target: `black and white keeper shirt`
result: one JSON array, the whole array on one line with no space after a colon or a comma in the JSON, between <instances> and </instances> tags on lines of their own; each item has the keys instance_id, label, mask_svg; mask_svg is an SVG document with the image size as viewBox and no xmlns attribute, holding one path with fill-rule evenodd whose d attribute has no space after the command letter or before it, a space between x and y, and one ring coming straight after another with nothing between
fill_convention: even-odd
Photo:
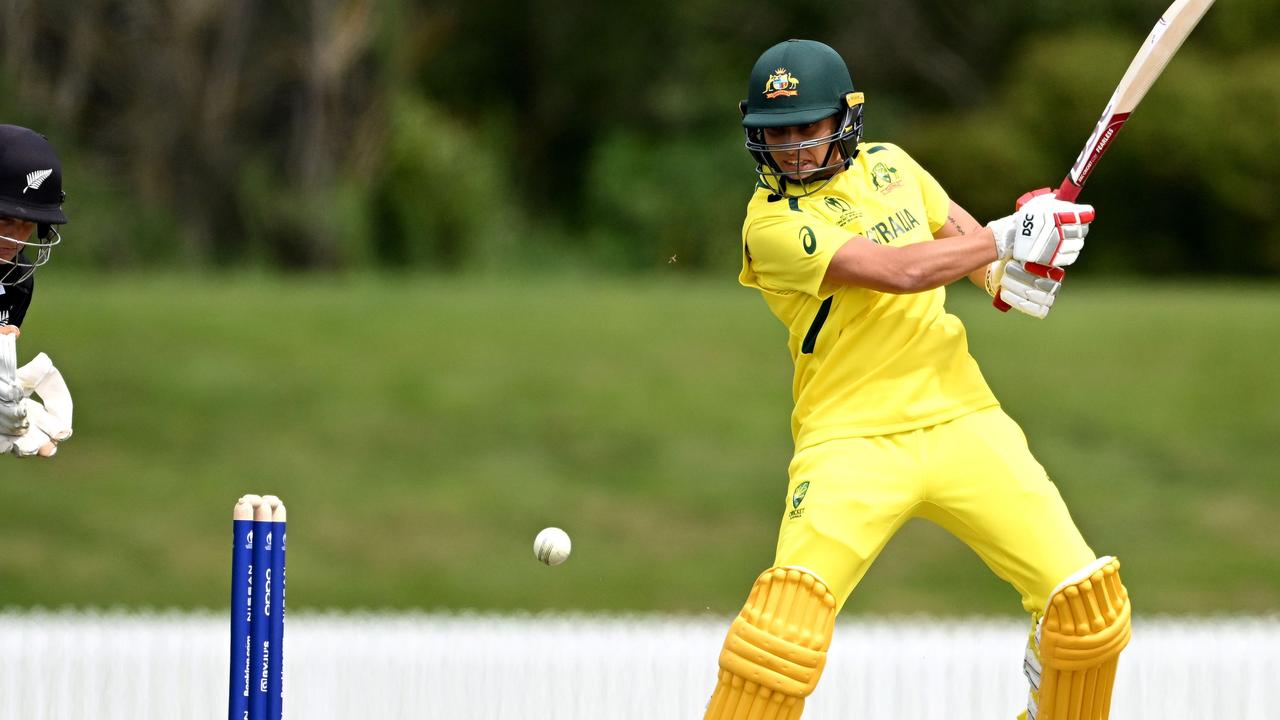
<instances>
[{"instance_id":1,"label":"black and white keeper shirt","mask_svg":"<svg viewBox=\"0 0 1280 720\"><path fill-rule=\"evenodd\" d=\"M24 319L30 304L34 288L34 274L16 285L0 284L0 326L10 325L20 327Z\"/></svg>"}]
</instances>

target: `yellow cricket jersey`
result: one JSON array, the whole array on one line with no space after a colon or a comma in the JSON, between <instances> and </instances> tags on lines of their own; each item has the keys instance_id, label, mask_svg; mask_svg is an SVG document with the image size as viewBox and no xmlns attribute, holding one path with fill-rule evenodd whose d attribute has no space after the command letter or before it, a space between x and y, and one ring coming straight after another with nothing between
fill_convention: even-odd
<instances>
[{"instance_id":1,"label":"yellow cricket jersey","mask_svg":"<svg viewBox=\"0 0 1280 720\"><path fill-rule=\"evenodd\" d=\"M760 290L769 307L789 330L788 344L794 363L792 432L797 450L834 438L884 435L937 424L998 404L968 351L965 329L959 319L944 310L944 288L913 294L891 294L858 287L823 285L823 278L832 256L851 236L860 235L881 244L900 246L930 240L947 219L950 200L939 183L901 149L888 143L861 143L855 160L817 193L801 198L780 197L760 186L749 203L743 229L744 260L739 282Z\"/></svg>"}]
</instances>

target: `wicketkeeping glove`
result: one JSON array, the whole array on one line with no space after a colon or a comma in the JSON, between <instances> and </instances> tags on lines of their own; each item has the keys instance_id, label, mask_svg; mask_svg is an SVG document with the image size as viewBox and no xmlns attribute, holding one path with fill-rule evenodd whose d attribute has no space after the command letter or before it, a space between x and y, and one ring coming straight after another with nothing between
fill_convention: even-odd
<instances>
[{"instance_id":1,"label":"wicketkeeping glove","mask_svg":"<svg viewBox=\"0 0 1280 720\"><path fill-rule=\"evenodd\" d=\"M16 337L11 334L0 334L0 435L19 436L26 432L28 427L27 411L21 402L25 397L17 380L16 349Z\"/></svg>"},{"instance_id":2,"label":"wicketkeeping glove","mask_svg":"<svg viewBox=\"0 0 1280 720\"><path fill-rule=\"evenodd\" d=\"M17 371L18 382L26 397L24 401L30 423L35 428L39 428L55 442L61 442L72 436L73 402L69 389L61 373L45 353L41 353ZM39 403L32 399L33 394L39 398Z\"/></svg>"},{"instance_id":3,"label":"wicketkeeping glove","mask_svg":"<svg viewBox=\"0 0 1280 720\"><path fill-rule=\"evenodd\" d=\"M61 374L46 354L40 353L28 364L11 372L9 362L6 354L13 340L13 336L0 335L0 379L7 373L13 377L5 387L18 389L18 411L28 425L20 435L0 434L0 454L11 453L20 457L34 456L51 457L57 452L57 445L72 435L73 402L68 388Z\"/></svg>"},{"instance_id":4,"label":"wicketkeeping glove","mask_svg":"<svg viewBox=\"0 0 1280 720\"><path fill-rule=\"evenodd\" d=\"M0 435L0 454L12 454L18 457L29 457L33 456L52 457L57 451L57 443L37 427L31 427L22 435L17 437L4 435ZM25 402L33 402L29 400Z\"/></svg>"}]
</instances>

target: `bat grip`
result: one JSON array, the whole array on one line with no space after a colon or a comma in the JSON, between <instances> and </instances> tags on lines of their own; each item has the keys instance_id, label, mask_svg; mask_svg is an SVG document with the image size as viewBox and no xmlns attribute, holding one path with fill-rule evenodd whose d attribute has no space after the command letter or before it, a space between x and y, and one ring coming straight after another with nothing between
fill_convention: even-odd
<instances>
[{"instance_id":1,"label":"bat grip","mask_svg":"<svg viewBox=\"0 0 1280 720\"><path fill-rule=\"evenodd\" d=\"M1082 186L1075 184L1069 175L1063 181L1057 190L1055 194L1056 199L1068 202L1074 202L1082 190Z\"/></svg>"},{"instance_id":2,"label":"bat grip","mask_svg":"<svg viewBox=\"0 0 1280 720\"><path fill-rule=\"evenodd\" d=\"M1075 184L1069 174L1063 181L1055 193L1056 199L1068 202L1074 202L1082 190L1082 186ZM1027 268L1039 276L1061 281L1064 274L1061 269L1030 263ZM1010 305L1004 301L997 295L993 300L993 306L1001 312L1006 312L1011 309Z\"/></svg>"}]
</instances>

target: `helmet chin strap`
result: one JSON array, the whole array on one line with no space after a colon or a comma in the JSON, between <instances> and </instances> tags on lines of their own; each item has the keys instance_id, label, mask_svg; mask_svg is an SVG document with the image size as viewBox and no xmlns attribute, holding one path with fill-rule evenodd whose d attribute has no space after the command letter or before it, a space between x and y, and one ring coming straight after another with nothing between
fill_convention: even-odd
<instances>
[{"instance_id":1,"label":"helmet chin strap","mask_svg":"<svg viewBox=\"0 0 1280 720\"><path fill-rule=\"evenodd\" d=\"M832 155L840 149L838 140L833 140L828 146L827 151L821 163L822 168L830 168L830 175L834 175L837 172L847 169L849 163L848 158L844 158L837 166L831 164L832 159ZM824 175L828 176L824 170Z\"/></svg>"}]
</instances>

